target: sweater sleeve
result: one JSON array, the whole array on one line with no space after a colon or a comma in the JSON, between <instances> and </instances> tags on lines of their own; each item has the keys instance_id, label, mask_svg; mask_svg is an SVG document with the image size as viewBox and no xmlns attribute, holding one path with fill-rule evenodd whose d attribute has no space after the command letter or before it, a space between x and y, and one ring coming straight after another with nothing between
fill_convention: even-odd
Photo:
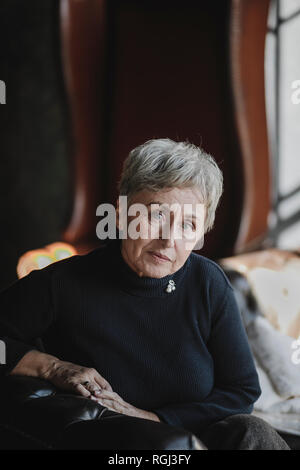
<instances>
[{"instance_id":1,"label":"sweater sleeve","mask_svg":"<svg viewBox=\"0 0 300 470\"><path fill-rule=\"evenodd\" d=\"M17 281L0 293L0 339L2 347L2 356L0 359L0 375L4 375L8 374L28 351L38 348L36 344L36 339L42 336L53 320L53 311L51 291L51 283L49 275L51 270L46 268L33 271L23 278Z\"/></svg>"},{"instance_id":2,"label":"sweater sleeve","mask_svg":"<svg viewBox=\"0 0 300 470\"><path fill-rule=\"evenodd\" d=\"M209 339L207 345L208 350L212 356L214 364L214 386L209 395L203 400L196 402L169 404L158 409L152 410L162 421L175 426L180 426L198 435L210 425L230 415L251 413L253 409L253 404L258 398L261 392L257 374L245 330L241 318L232 287L228 284L222 304L214 316Z\"/></svg>"}]
</instances>

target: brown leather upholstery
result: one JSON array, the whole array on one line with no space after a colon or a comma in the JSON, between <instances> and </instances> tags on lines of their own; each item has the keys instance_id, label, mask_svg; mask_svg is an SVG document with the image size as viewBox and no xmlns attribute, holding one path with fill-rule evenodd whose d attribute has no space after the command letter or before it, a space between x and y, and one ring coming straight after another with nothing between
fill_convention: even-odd
<instances>
[{"instance_id":1,"label":"brown leather upholstery","mask_svg":"<svg viewBox=\"0 0 300 470\"><path fill-rule=\"evenodd\" d=\"M97 204L104 202L116 203L117 185L124 159L132 148L151 138L168 137L177 140L187 139L202 146L217 159L225 175L225 191L218 211L214 230L207 235L202 253L208 257L217 258L260 245L266 234L269 209L269 192L270 169L265 110L264 85L264 48L269 0L224 0L216 6L215 2L156 0L118 0L111 2L100 0L61 0L62 57L66 83L70 104L74 142L73 156L74 166L74 203L72 217L62 239L78 247L83 242L91 247L98 243L95 234Z\"/></svg>"}]
</instances>

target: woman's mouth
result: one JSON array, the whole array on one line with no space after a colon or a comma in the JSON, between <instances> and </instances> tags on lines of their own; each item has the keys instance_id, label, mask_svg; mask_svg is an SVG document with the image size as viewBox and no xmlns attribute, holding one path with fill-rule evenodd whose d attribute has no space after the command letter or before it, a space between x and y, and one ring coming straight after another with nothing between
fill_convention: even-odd
<instances>
[{"instance_id":1,"label":"woman's mouth","mask_svg":"<svg viewBox=\"0 0 300 470\"><path fill-rule=\"evenodd\" d=\"M161 254L157 252L149 252L149 253L153 258L154 259L159 262L170 262L171 260L167 257L166 256Z\"/></svg>"}]
</instances>

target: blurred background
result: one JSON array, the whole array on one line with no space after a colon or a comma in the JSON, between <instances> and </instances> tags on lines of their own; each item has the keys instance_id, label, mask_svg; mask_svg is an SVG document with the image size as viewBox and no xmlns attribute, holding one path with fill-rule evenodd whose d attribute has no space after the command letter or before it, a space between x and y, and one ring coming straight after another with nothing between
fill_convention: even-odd
<instances>
[{"instance_id":1,"label":"blurred background","mask_svg":"<svg viewBox=\"0 0 300 470\"><path fill-rule=\"evenodd\" d=\"M28 251L59 241L69 242L81 253L100 245L96 235L96 207L103 202L116 203L116 186L124 160L131 149L151 138L168 137L177 140L188 140L202 147L216 159L225 176L225 191L217 213L215 227L207 236L201 253L213 259L274 247L296 251L300 249L300 102L295 82L300 79L300 0L224 0L220 2L163 0L0 0L0 79L6 84L6 104L0 105L1 171L0 290L17 279L16 268L19 257Z\"/></svg>"}]
</instances>

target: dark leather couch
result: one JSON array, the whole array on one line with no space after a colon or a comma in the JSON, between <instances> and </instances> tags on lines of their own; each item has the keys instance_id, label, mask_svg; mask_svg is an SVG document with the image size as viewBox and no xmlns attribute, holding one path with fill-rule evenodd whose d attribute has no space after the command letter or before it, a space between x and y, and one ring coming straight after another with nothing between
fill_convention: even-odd
<instances>
[{"instance_id":1,"label":"dark leather couch","mask_svg":"<svg viewBox=\"0 0 300 470\"><path fill-rule=\"evenodd\" d=\"M89 399L60 391L47 381L32 377L16 376L1 377L0 386L0 449L84 449L117 450L199 450L205 449L202 443L192 434L186 430L163 423L123 415L112 411Z\"/></svg>"}]
</instances>

